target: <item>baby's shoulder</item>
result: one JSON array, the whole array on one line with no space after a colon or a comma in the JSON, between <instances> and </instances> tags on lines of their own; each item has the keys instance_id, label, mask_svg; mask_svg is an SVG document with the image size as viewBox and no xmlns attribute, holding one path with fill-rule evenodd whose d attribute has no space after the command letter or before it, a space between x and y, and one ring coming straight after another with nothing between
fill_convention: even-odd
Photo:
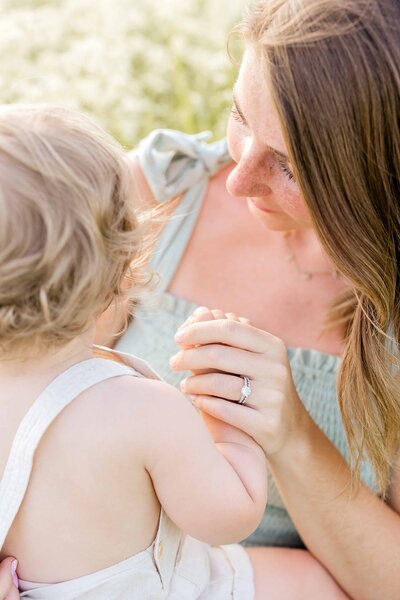
<instances>
[{"instance_id":1,"label":"baby's shoulder","mask_svg":"<svg viewBox=\"0 0 400 600\"><path fill-rule=\"evenodd\" d=\"M121 449L126 456L131 452L138 458L138 451L145 445L152 428L154 432L176 414L176 405L187 401L176 389L163 381L130 375L121 375L100 382L83 392L67 406L50 429L52 436L56 437L61 444L65 443L69 447L73 446L82 452L99 454Z\"/></svg>"}]
</instances>

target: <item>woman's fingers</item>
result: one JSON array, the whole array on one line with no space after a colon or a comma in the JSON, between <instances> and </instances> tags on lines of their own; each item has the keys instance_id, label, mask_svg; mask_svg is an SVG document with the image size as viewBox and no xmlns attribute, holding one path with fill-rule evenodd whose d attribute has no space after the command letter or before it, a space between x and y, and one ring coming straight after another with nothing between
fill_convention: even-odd
<instances>
[{"instance_id":1,"label":"woman's fingers","mask_svg":"<svg viewBox=\"0 0 400 600\"><path fill-rule=\"evenodd\" d=\"M215 309L188 321L175 338L181 349L170 361L171 369L191 371L193 375L185 379L182 385L183 391L195 398L193 403L210 418L241 430L255 439L269 456L282 450L310 418L296 391L284 342L278 338L252 326L234 313L225 314ZM250 390L243 387L244 377L248 377ZM244 404L239 404L242 392L247 398Z\"/></svg>"},{"instance_id":2,"label":"woman's fingers","mask_svg":"<svg viewBox=\"0 0 400 600\"><path fill-rule=\"evenodd\" d=\"M0 600L15 600L19 599L19 592L17 588L18 582L15 570L16 570L16 562L14 558L10 557L3 560L0 564Z\"/></svg>"},{"instance_id":3,"label":"woman's fingers","mask_svg":"<svg viewBox=\"0 0 400 600\"><path fill-rule=\"evenodd\" d=\"M216 344L205 345L180 351L170 359L170 365L173 370L187 370L192 371L207 370L211 369L241 376L245 375L251 379L255 378L261 372L265 371L265 356L237 348Z\"/></svg>"},{"instance_id":4,"label":"woman's fingers","mask_svg":"<svg viewBox=\"0 0 400 600\"><path fill-rule=\"evenodd\" d=\"M190 346L204 345L217 343L227 345L257 353L263 353L272 345L286 353L285 347L281 340L270 334L244 323L226 319L211 321L194 323L176 333L175 339L178 343Z\"/></svg>"},{"instance_id":5,"label":"woman's fingers","mask_svg":"<svg viewBox=\"0 0 400 600\"><path fill-rule=\"evenodd\" d=\"M181 382L181 388L184 393L190 395L212 396L221 398L232 401L238 402L241 397L241 391L244 384L244 378L223 373L213 372L214 373L201 374L188 377ZM251 393L254 394L255 390L255 386L251 384ZM251 397L247 404L251 407Z\"/></svg>"},{"instance_id":6,"label":"woman's fingers","mask_svg":"<svg viewBox=\"0 0 400 600\"><path fill-rule=\"evenodd\" d=\"M232 312L226 313L218 309L209 309L206 307L202 306L197 308L194 312L180 327L177 332L176 341L182 350L187 350L196 347L196 344L186 343L178 341L180 331L198 323L208 322L217 320L222 321L232 321L245 324L249 324L249 320L242 317L238 317L237 314ZM197 374L216 372L219 370L211 366L204 369L199 368L197 369L193 368L192 370Z\"/></svg>"},{"instance_id":7,"label":"woman's fingers","mask_svg":"<svg viewBox=\"0 0 400 600\"><path fill-rule=\"evenodd\" d=\"M215 398L207 396L198 396L193 400L193 404L200 410L206 413L214 418L224 422L241 430L257 440L257 432L260 427L260 414L247 405L239 405L233 402L228 402L219 398Z\"/></svg>"},{"instance_id":8,"label":"woman's fingers","mask_svg":"<svg viewBox=\"0 0 400 600\"><path fill-rule=\"evenodd\" d=\"M210 320L214 320L214 317L211 311L206 307L201 306L196 309L180 326L177 331L178 332L192 324L198 322Z\"/></svg>"},{"instance_id":9,"label":"woman's fingers","mask_svg":"<svg viewBox=\"0 0 400 600\"><path fill-rule=\"evenodd\" d=\"M191 316L181 325L177 331L177 334L183 329L195 323L213 320L215 318L212 311L211 311L206 307L201 306L197 308ZM191 344L178 344L183 348L187 348L191 347ZM176 335L175 338L176 341Z\"/></svg>"},{"instance_id":10,"label":"woman's fingers","mask_svg":"<svg viewBox=\"0 0 400 600\"><path fill-rule=\"evenodd\" d=\"M204 306L200 306L178 327L177 333L191 325L195 323L200 322L218 320L231 320L247 324L249 324L250 320L246 318L237 316L236 313L231 312L225 313L222 310L216 309L211 310Z\"/></svg>"}]
</instances>

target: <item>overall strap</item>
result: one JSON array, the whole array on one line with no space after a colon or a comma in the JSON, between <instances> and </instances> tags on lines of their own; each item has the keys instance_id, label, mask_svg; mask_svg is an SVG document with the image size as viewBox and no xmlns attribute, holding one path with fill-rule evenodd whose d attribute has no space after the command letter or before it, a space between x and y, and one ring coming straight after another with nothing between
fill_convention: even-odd
<instances>
[{"instance_id":1,"label":"overall strap","mask_svg":"<svg viewBox=\"0 0 400 600\"><path fill-rule=\"evenodd\" d=\"M126 366L110 360L99 358L93 358L75 364L55 378L38 397L30 408L20 424L14 439L0 485L0 550L3 545L12 524L19 510L28 486L33 464L33 460L36 449L44 433L61 411L80 394L97 383L118 376L124 375L141 376L137 372Z\"/></svg>"}]
</instances>

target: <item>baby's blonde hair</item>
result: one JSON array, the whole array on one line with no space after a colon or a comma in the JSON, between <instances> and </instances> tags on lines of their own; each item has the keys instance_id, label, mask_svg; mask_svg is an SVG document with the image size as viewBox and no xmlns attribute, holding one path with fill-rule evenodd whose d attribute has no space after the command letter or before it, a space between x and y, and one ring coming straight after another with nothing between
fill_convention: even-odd
<instances>
[{"instance_id":1,"label":"baby's blonde hair","mask_svg":"<svg viewBox=\"0 0 400 600\"><path fill-rule=\"evenodd\" d=\"M145 250L144 222L134 205L131 171L125 152L113 139L87 117L74 111L54 106L21 106L0 106L0 358L23 357L44 349L63 345L88 329L98 315L115 299L123 297L122 284L127 274L131 273L134 292L144 281L143 267Z\"/></svg>"}]
</instances>

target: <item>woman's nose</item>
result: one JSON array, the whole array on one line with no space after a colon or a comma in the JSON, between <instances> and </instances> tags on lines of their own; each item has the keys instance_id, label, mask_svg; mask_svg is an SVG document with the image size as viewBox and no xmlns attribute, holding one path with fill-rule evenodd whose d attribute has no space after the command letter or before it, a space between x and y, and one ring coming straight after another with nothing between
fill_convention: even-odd
<instances>
[{"instance_id":1,"label":"woman's nose","mask_svg":"<svg viewBox=\"0 0 400 600\"><path fill-rule=\"evenodd\" d=\"M257 197L266 196L272 193L270 185L271 174L270 173L271 169L270 160L265 158L263 160L253 152L244 152L234 168L231 172L227 180L226 186L228 191L232 196L241 197Z\"/></svg>"}]
</instances>

